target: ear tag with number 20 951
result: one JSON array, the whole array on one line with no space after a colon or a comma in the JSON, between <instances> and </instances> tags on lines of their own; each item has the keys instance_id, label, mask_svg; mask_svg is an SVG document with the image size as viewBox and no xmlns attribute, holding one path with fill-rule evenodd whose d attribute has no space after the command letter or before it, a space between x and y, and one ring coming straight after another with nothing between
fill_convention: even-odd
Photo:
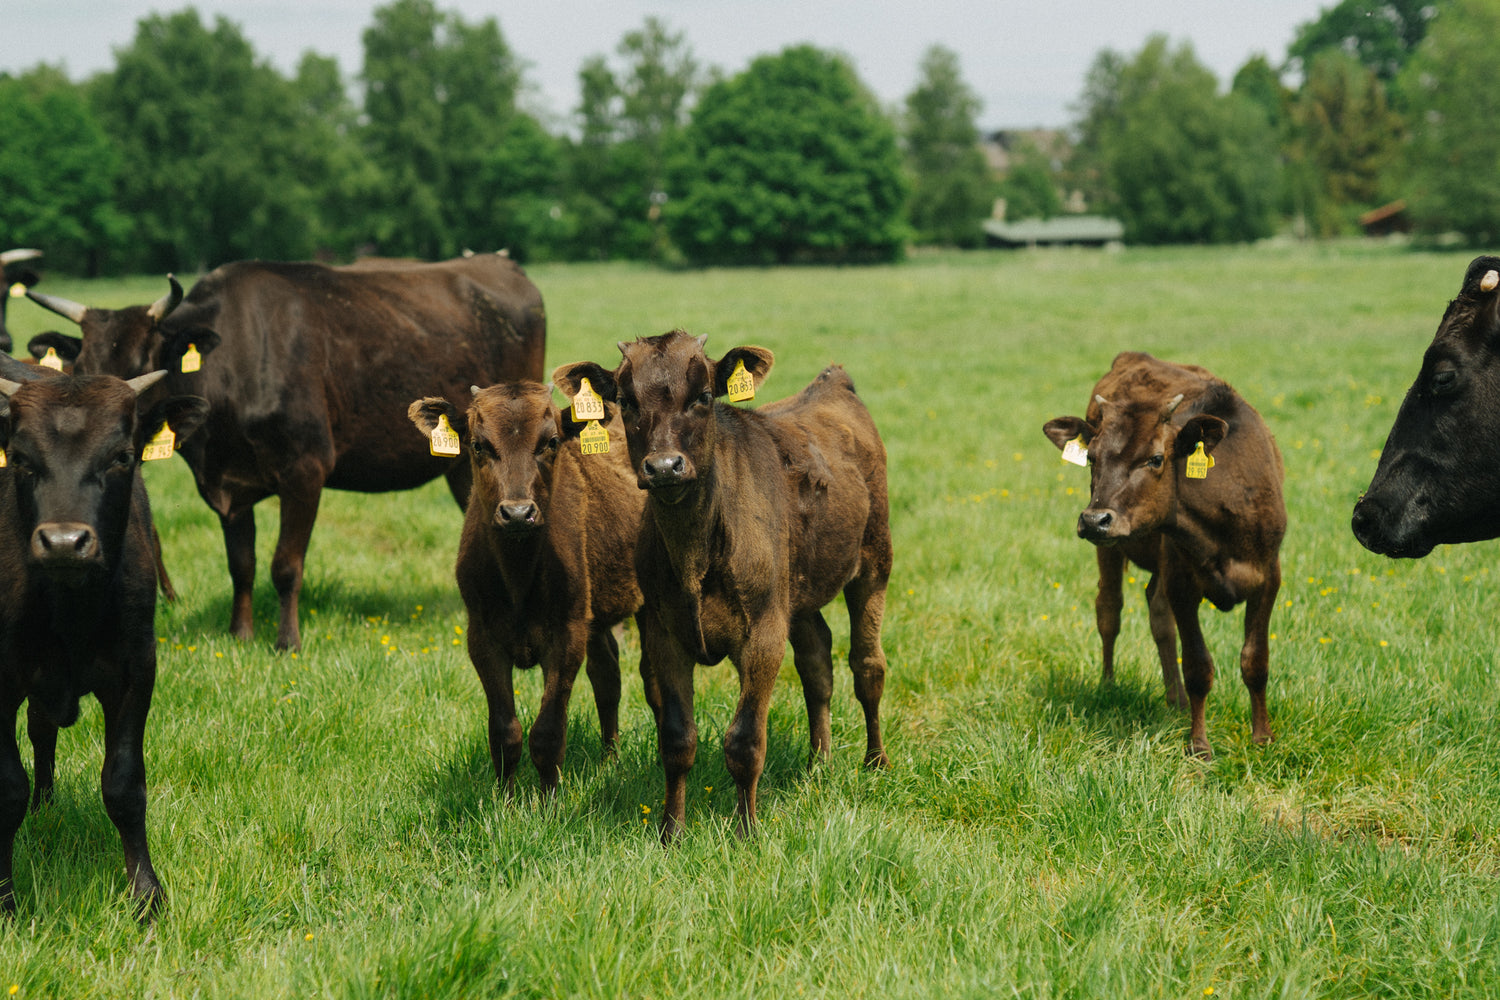
<instances>
[{"instance_id":1,"label":"ear tag with number 20 951","mask_svg":"<svg viewBox=\"0 0 1500 1000\"><path fill-rule=\"evenodd\" d=\"M1185 474L1187 478L1200 479L1206 479L1208 470L1215 465L1215 459L1204 451L1204 443L1200 440L1197 444L1194 451L1186 460Z\"/></svg>"}]
</instances>

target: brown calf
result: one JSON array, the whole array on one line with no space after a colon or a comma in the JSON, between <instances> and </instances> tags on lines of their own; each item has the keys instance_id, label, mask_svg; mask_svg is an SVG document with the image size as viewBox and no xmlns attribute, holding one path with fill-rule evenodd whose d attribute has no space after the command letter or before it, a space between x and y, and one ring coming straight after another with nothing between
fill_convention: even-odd
<instances>
[{"instance_id":1,"label":"brown calf","mask_svg":"<svg viewBox=\"0 0 1500 1000\"><path fill-rule=\"evenodd\" d=\"M829 707L832 684L831 634L820 609L843 590L851 620L850 666L866 723L866 765L887 765L877 717L887 663L880 642L885 590L892 563L884 448L873 422L842 367L828 367L800 394L749 412L718 402L737 373L759 387L774 361L770 350L736 346L716 361L705 356L702 339L677 331L619 346L625 358L613 373L591 362L562 366L552 376L563 392L574 393L583 377L605 398L619 401L636 478L648 497L635 564L645 603L639 616L647 697L655 715L666 782L662 837L667 841L685 825L686 776L695 759L698 733L693 718L693 669L730 658L738 670L741 698L724 738L726 761L739 791L736 812L740 831L747 834L755 822L757 785L765 760L768 702L789 639L804 690L813 756L827 756L832 748Z\"/></svg>"},{"instance_id":2,"label":"brown calf","mask_svg":"<svg viewBox=\"0 0 1500 1000\"><path fill-rule=\"evenodd\" d=\"M617 418L608 453L582 455L578 438L581 427L554 407L549 386L518 380L478 390L465 415L446 400L432 396L411 404L408 416L429 438L441 415L467 442L473 477L455 572L469 616L468 649L488 700L490 751L498 780L509 792L520 756L522 736L514 705L512 669L541 665L544 678L543 698L529 736L530 752L545 793L556 790L566 743L566 711L576 675L587 654L587 672L593 687L605 750L611 752L617 740L620 681L617 644L610 629L640 608L641 595L634 576L633 554L644 501L634 483Z\"/></svg>"},{"instance_id":3,"label":"brown calf","mask_svg":"<svg viewBox=\"0 0 1500 1000\"><path fill-rule=\"evenodd\" d=\"M1204 596L1222 612L1246 603L1245 636L1240 659L1241 675L1251 698L1253 740L1260 744L1273 739L1264 698L1268 672L1268 628L1280 584L1279 548L1287 526L1281 486L1284 475L1280 454L1260 415L1230 387L1201 367L1172 365L1140 352L1118 354L1109 372L1097 383L1085 417L1060 417L1046 423L1044 433L1061 450L1077 439L1086 448L1091 477L1091 501L1078 519L1078 534L1096 545L1100 576L1095 616L1103 647L1103 680L1112 680L1114 643L1120 628L1123 568L1127 559L1152 575L1145 593L1169 702L1190 707L1192 753L1211 758L1203 711L1215 670L1196 616ZM1182 639L1182 670L1178 675L1177 633Z\"/></svg>"}]
</instances>

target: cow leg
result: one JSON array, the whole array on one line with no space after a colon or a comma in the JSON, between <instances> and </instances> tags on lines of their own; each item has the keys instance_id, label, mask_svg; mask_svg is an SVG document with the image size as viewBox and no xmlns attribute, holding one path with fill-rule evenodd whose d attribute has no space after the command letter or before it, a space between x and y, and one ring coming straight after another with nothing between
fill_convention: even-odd
<instances>
[{"instance_id":1,"label":"cow leg","mask_svg":"<svg viewBox=\"0 0 1500 1000\"><path fill-rule=\"evenodd\" d=\"M832 689L832 636L826 621L820 612L814 611L809 614L794 618L791 623L789 637L793 649L795 665L801 679L808 717L811 762L831 757L831 735L830 704Z\"/></svg>"},{"instance_id":2,"label":"cow leg","mask_svg":"<svg viewBox=\"0 0 1500 1000\"><path fill-rule=\"evenodd\" d=\"M1095 602L1096 628L1101 639L1102 649L1102 666L1101 683L1112 683L1114 679L1114 650L1120 627L1123 599L1122 582L1126 556L1117 546L1095 546L1098 568L1098 588Z\"/></svg>"},{"instance_id":3,"label":"cow leg","mask_svg":"<svg viewBox=\"0 0 1500 1000\"><path fill-rule=\"evenodd\" d=\"M31 806L34 811L52 800L55 777L55 762L58 727L44 716L36 707L28 703L27 721L28 735L33 748L34 762L34 777Z\"/></svg>"},{"instance_id":4,"label":"cow leg","mask_svg":"<svg viewBox=\"0 0 1500 1000\"><path fill-rule=\"evenodd\" d=\"M1177 629L1171 603L1158 575L1153 575L1146 589L1150 626L1160 662L1167 702L1181 711L1189 707L1189 700L1183 684L1177 653Z\"/></svg>"},{"instance_id":5,"label":"cow leg","mask_svg":"<svg viewBox=\"0 0 1500 1000\"><path fill-rule=\"evenodd\" d=\"M1263 745L1274 740L1265 699L1265 690L1269 675L1269 625L1281 582L1279 559L1273 558L1268 568L1266 581L1262 587L1248 596L1246 603L1245 636L1241 654L1241 675L1250 697L1253 742Z\"/></svg>"},{"instance_id":6,"label":"cow leg","mask_svg":"<svg viewBox=\"0 0 1500 1000\"><path fill-rule=\"evenodd\" d=\"M280 599L280 615L276 649L281 650L300 650L298 606L306 553L316 518L326 471L314 460L309 459L284 476L280 493L281 505L280 529L272 564L272 580Z\"/></svg>"},{"instance_id":7,"label":"cow leg","mask_svg":"<svg viewBox=\"0 0 1500 1000\"><path fill-rule=\"evenodd\" d=\"M545 798L555 795L560 779L560 768L566 748L567 710L578 671L583 664L589 638L587 624L581 621L568 628L543 658L543 690L537 715L532 725L528 740L531 758L540 778L540 787Z\"/></svg>"},{"instance_id":8,"label":"cow leg","mask_svg":"<svg viewBox=\"0 0 1500 1000\"><path fill-rule=\"evenodd\" d=\"M151 528L152 550L157 582L164 599L169 602L176 602L177 596L163 561L160 536L153 521Z\"/></svg>"},{"instance_id":9,"label":"cow leg","mask_svg":"<svg viewBox=\"0 0 1500 1000\"><path fill-rule=\"evenodd\" d=\"M603 758L616 756L619 732L619 707L621 691L618 644L611 628L598 627L591 630L588 642L586 669L594 695L600 726Z\"/></svg>"},{"instance_id":10,"label":"cow leg","mask_svg":"<svg viewBox=\"0 0 1500 1000\"><path fill-rule=\"evenodd\" d=\"M29 791L29 785L15 737L14 717L19 704L12 701L8 706L10 723L0 728L0 784L0 911L13 915L16 908L13 880L13 858L14 838L26 814Z\"/></svg>"},{"instance_id":11,"label":"cow leg","mask_svg":"<svg viewBox=\"0 0 1500 1000\"><path fill-rule=\"evenodd\" d=\"M642 652L642 672L645 679L649 664L651 679L647 681L648 702L654 687L660 707L653 706L657 719L658 743L665 781L665 797L660 833L663 844L667 844L685 829L686 778L695 761L699 733L694 720L693 658L667 633L654 609L647 605L638 615Z\"/></svg>"},{"instance_id":12,"label":"cow leg","mask_svg":"<svg viewBox=\"0 0 1500 1000\"><path fill-rule=\"evenodd\" d=\"M883 692L887 663L881 642L881 630L885 605L886 577L857 577L843 589L850 620L851 634L849 660L856 697L862 707L866 724L867 748L862 762L868 767L886 767L890 765L882 740L879 716L879 707Z\"/></svg>"},{"instance_id":13,"label":"cow leg","mask_svg":"<svg viewBox=\"0 0 1500 1000\"><path fill-rule=\"evenodd\" d=\"M1187 567L1175 566L1176 558L1166 554L1161 570L1171 607L1181 639L1182 655L1182 675L1189 701L1191 725L1191 754L1205 760L1212 759L1212 752L1206 734L1205 703L1213 681L1214 666L1201 630L1198 615L1203 594Z\"/></svg>"},{"instance_id":14,"label":"cow leg","mask_svg":"<svg viewBox=\"0 0 1500 1000\"><path fill-rule=\"evenodd\" d=\"M640 659L638 669L643 685L644 697L653 714L654 723L660 729L663 700L659 683L654 669L647 651L640 615L636 617L638 635L642 636Z\"/></svg>"},{"instance_id":15,"label":"cow leg","mask_svg":"<svg viewBox=\"0 0 1500 1000\"><path fill-rule=\"evenodd\" d=\"M253 638L253 612L252 599L256 558L255 551L256 529L253 504L232 508L229 513L220 515L233 591L231 614L230 632L236 639L249 640Z\"/></svg>"},{"instance_id":16,"label":"cow leg","mask_svg":"<svg viewBox=\"0 0 1500 1000\"><path fill-rule=\"evenodd\" d=\"M521 756L523 736L515 711L511 659L500 652L498 644L491 640L487 629L480 619L471 615L467 632L468 651L486 697L488 712L488 738L492 762L499 784L508 796L512 793L515 773Z\"/></svg>"},{"instance_id":17,"label":"cow leg","mask_svg":"<svg viewBox=\"0 0 1500 1000\"><path fill-rule=\"evenodd\" d=\"M768 710L774 684L788 640L786 628L764 618L760 622L752 624L751 633L736 662L740 684L740 697L732 720L724 735L724 748L727 767L737 786L736 818L738 833L747 838L755 828L758 781L763 771L766 748Z\"/></svg>"},{"instance_id":18,"label":"cow leg","mask_svg":"<svg viewBox=\"0 0 1500 1000\"><path fill-rule=\"evenodd\" d=\"M120 834L132 893L138 902L140 915L145 917L159 911L165 903L165 894L152 865L146 834L146 774L143 749L144 733L154 680L154 638L147 669L133 672L135 679L122 689L105 689L97 692L105 720L105 757L101 775L101 791L107 813Z\"/></svg>"}]
</instances>

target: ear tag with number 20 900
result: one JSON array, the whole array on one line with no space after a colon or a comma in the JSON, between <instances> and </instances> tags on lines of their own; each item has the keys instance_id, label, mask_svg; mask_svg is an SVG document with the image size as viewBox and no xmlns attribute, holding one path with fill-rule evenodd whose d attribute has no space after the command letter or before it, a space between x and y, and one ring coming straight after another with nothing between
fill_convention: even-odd
<instances>
[{"instance_id":1,"label":"ear tag with number 20 900","mask_svg":"<svg viewBox=\"0 0 1500 1000\"><path fill-rule=\"evenodd\" d=\"M581 455L607 454L610 449L609 432L596 420L591 420L579 436Z\"/></svg>"},{"instance_id":2,"label":"ear tag with number 20 900","mask_svg":"<svg viewBox=\"0 0 1500 1000\"><path fill-rule=\"evenodd\" d=\"M739 359L727 382L727 398L732 402L739 402L751 400L755 395L754 377L746 370L743 359Z\"/></svg>"},{"instance_id":3,"label":"ear tag with number 20 900","mask_svg":"<svg viewBox=\"0 0 1500 1000\"><path fill-rule=\"evenodd\" d=\"M169 424L164 423L158 433L150 439L143 451L142 462L169 459L173 454L175 443L175 436Z\"/></svg>"},{"instance_id":4,"label":"ear tag with number 20 900","mask_svg":"<svg viewBox=\"0 0 1500 1000\"><path fill-rule=\"evenodd\" d=\"M1216 464L1213 457L1205 453L1204 444L1201 440L1197 444L1194 451L1186 460L1185 474L1187 478L1200 479L1206 479L1208 470Z\"/></svg>"},{"instance_id":5,"label":"ear tag with number 20 900","mask_svg":"<svg viewBox=\"0 0 1500 1000\"><path fill-rule=\"evenodd\" d=\"M446 414L439 414L437 422L430 435L430 453L435 456L457 456L461 451L459 435L453 429L449 423Z\"/></svg>"},{"instance_id":6,"label":"ear tag with number 20 900","mask_svg":"<svg viewBox=\"0 0 1500 1000\"><path fill-rule=\"evenodd\" d=\"M1062 451L1062 460L1081 467L1086 467L1088 463L1087 456L1087 450L1080 435L1066 443Z\"/></svg>"},{"instance_id":7,"label":"ear tag with number 20 900","mask_svg":"<svg viewBox=\"0 0 1500 1000\"><path fill-rule=\"evenodd\" d=\"M588 380L580 378L580 386L572 401L572 417L575 422L596 421L603 420L605 416L604 404L602 398L592 388Z\"/></svg>"}]
</instances>

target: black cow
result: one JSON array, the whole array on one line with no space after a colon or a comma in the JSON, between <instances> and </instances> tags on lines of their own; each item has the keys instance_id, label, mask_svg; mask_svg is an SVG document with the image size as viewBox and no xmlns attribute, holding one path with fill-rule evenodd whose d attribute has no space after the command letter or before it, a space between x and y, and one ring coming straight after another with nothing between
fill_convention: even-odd
<instances>
[{"instance_id":1,"label":"black cow","mask_svg":"<svg viewBox=\"0 0 1500 1000\"><path fill-rule=\"evenodd\" d=\"M372 492L414 488L442 474L462 507L472 482L470 464L435 457L405 423L409 401L424 396L462 397L471 385L541 376L546 319L540 294L518 265L495 253L435 263L337 268L307 263L241 262L225 265L206 275L182 301L180 285L154 306L102 311L31 292L32 300L79 323L83 333L74 370L128 376L157 368L169 369L169 389L203 395L212 409L202 430L181 446L201 495L221 519L234 592L230 629L240 639L253 635L251 599L255 565L253 505L269 495L281 497L281 524L271 574L281 601L277 648L300 647L297 611L304 559L324 487ZM201 370L184 373L184 359L201 356Z\"/></svg>"},{"instance_id":2,"label":"black cow","mask_svg":"<svg viewBox=\"0 0 1500 1000\"><path fill-rule=\"evenodd\" d=\"M100 785L106 810L121 836L132 892L145 912L160 907L164 893L151 863L145 828L146 794L143 737L154 684L157 646L154 631L155 590L148 499L138 468L146 438L166 422L179 437L189 435L207 413L207 403L199 397L175 396L146 407L142 394L166 375L158 371L125 382L111 376L57 376L4 357L0 369L0 442L8 461L0 473L0 707L7 735L0 739L0 906L15 911L12 862L14 838L29 804L39 806L52 796L57 731L78 719L80 696L92 692L101 704L105 722L105 758ZM15 739L14 715L26 700L29 735L34 748L35 788L30 791Z\"/></svg>"},{"instance_id":3,"label":"black cow","mask_svg":"<svg viewBox=\"0 0 1500 1000\"><path fill-rule=\"evenodd\" d=\"M1450 302L1425 356L1418 376L1401 405L1370 485L1353 510L1352 529L1359 542L1371 551L1393 557L1422 558L1437 545L1500 537L1500 463L1486 457L1496 429L1495 414L1500 412L1500 257L1482 256L1471 261L1458 296Z\"/></svg>"},{"instance_id":4,"label":"black cow","mask_svg":"<svg viewBox=\"0 0 1500 1000\"><path fill-rule=\"evenodd\" d=\"M8 354L13 350L13 341L5 322L10 288L17 283L29 287L35 284L39 277L29 269L23 269L12 266L22 262L40 257L43 252L35 249L12 249L0 253L0 352Z\"/></svg>"}]
</instances>

